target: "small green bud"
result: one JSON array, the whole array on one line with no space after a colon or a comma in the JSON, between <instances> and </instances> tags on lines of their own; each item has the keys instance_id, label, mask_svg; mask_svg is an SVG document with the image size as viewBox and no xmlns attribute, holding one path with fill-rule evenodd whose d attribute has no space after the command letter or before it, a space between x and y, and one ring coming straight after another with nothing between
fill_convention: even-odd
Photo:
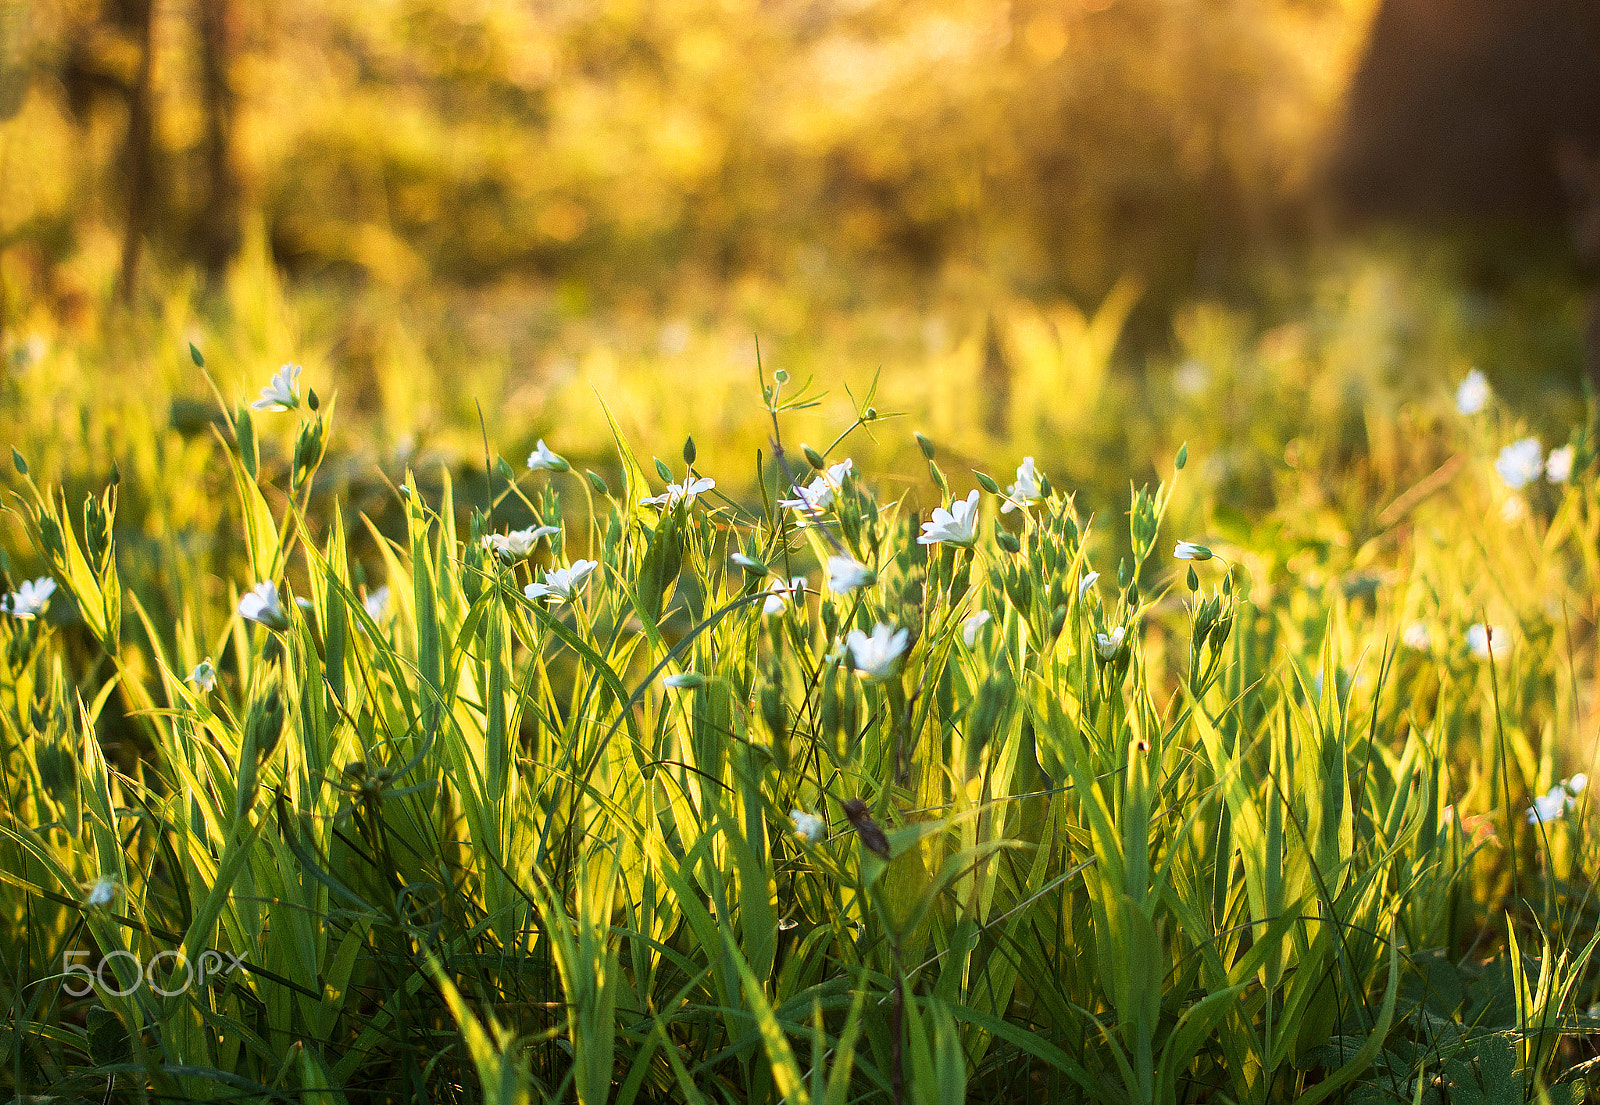
<instances>
[{"instance_id":1,"label":"small green bud","mask_svg":"<svg viewBox=\"0 0 1600 1105\"><path fill-rule=\"evenodd\" d=\"M1199 587L1199 582L1197 574L1192 564L1188 569L1187 578L1187 582L1188 586L1191 591L1197 591Z\"/></svg>"},{"instance_id":2,"label":"small green bud","mask_svg":"<svg viewBox=\"0 0 1600 1105\"><path fill-rule=\"evenodd\" d=\"M18 450L13 445L12 450L12 457L13 465L18 474L26 476L29 470L27 463Z\"/></svg>"},{"instance_id":3,"label":"small green bud","mask_svg":"<svg viewBox=\"0 0 1600 1105\"><path fill-rule=\"evenodd\" d=\"M975 471L974 474L979 485L985 490L993 494L999 494L999 487L996 481L990 476L982 472Z\"/></svg>"},{"instance_id":4,"label":"small green bud","mask_svg":"<svg viewBox=\"0 0 1600 1105\"><path fill-rule=\"evenodd\" d=\"M868 406L863 414L862 421L867 422L876 421L879 415L876 407Z\"/></svg>"},{"instance_id":5,"label":"small green bud","mask_svg":"<svg viewBox=\"0 0 1600 1105\"><path fill-rule=\"evenodd\" d=\"M320 406L320 401L314 388L308 388L308 405L310 410L314 413L318 411Z\"/></svg>"},{"instance_id":6,"label":"small green bud","mask_svg":"<svg viewBox=\"0 0 1600 1105\"><path fill-rule=\"evenodd\" d=\"M925 436L920 432L916 432L915 437L919 448L926 460L931 461L935 458L935 449L933 443Z\"/></svg>"},{"instance_id":7,"label":"small green bud","mask_svg":"<svg viewBox=\"0 0 1600 1105\"><path fill-rule=\"evenodd\" d=\"M605 480L598 474L591 470L586 470L585 474L589 482L596 492L602 495L609 495L609 487Z\"/></svg>"},{"instance_id":8,"label":"small green bud","mask_svg":"<svg viewBox=\"0 0 1600 1105\"><path fill-rule=\"evenodd\" d=\"M695 463L697 453L694 441L691 434L686 440L683 449L682 455L686 465L691 466Z\"/></svg>"},{"instance_id":9,"label":"small green bud","mask_svg":"<svg viewBox=\"0 0 1600 1105\"><path fill-rule=\"evenodd\" d=\"M668 466L658 458L653 458L657 472L663 481L669 483L673 482L672 472Z\"/></svg>"},{"instance_id":10,"label":"small green bud","mask_svg":"<svg viewBox=\"0 0 1600 1105\"><path fill-rule=\"evenodd\" d=\"M788 383L790 378L786 370L778 369L774 375L774 379L780 386Z\"/></svg>"},{"instance_id":11,"label":"small green bud","mask_svg":"<svg viewBox=\"0 0 1600 1105\"><path fill-rule=\"evenodd\" d=\"M802 444L801 449L807 461L814 470L822 470L827 467L827 463L824 457L813 448L806 444Z\"/></svg>"},{"instance_id":12,"label":"small green bud","mask_svg":"<svg viewBox=\"0 0 1600 1105\"><path fill-rule=\"evenodd\" d=\"M193 342L190 342L188 346L192 361L196 367L204 367L204 359L201 353Z\"/></svg>"},{"instance_id":13,"label":"small green bud","mask_svg":"<svg viewBox=\"0 0 1600 1105\"><path fill-rule=\"evenodd\" d=\"M1188 455L1187 444L1185 443L1180 447L1175 460L1175 468L1180 471L1184 469L1187 463Z\"/></svg>"},{"instance_id":14,"label":"small green bud","mask_svg":"<svg viewBox=\"0 0 1600 1105\"><path fill-rule=\"evenodd\" d=\"M514 482L515 477L514 472L509 464L502 456L497 459L497 470L502 477L508 482Z\"/></svg>"}]
</instances>

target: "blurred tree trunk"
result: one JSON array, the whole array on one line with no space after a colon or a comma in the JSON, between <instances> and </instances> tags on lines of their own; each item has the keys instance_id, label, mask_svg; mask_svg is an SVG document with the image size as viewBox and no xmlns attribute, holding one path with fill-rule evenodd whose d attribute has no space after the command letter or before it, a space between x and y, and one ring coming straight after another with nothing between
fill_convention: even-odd
<instances>
[{"instance_id":1,"label":"blurred tree trunk","mask_svg":"<svg viewBox=\"0 0 1600 1105\"><path fill-rule=\"evenodd\" d=\"M230 78L233 53L233 16L229 0L199 0L202 82L206 128L206 166L208 185L206 204L201 219L201 260L212 279L220 275L237 251L240 237L239 182L235 169L233 137L237 98Z\"/></svg>"},{"instance_id":2,"label":"blurred tree trunk","mask_svg":"<svg viewBox=\"0 0 1600 1105\"><path fill-rule=\"evenodd\" d=\"M122 0L122 13L139 53L137 76L129 92L126 156L128 194L122 253L119 295L124 304L132 301L135 291L143 240L150 209L154 182L153 149L153 0Z\"/></svg>"}]
</instances>

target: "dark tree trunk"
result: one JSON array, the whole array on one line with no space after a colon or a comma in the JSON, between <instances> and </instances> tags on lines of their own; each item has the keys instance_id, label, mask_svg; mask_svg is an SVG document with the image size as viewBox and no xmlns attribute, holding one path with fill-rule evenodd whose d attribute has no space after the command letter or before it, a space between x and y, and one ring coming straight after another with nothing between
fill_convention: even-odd
<instances>
[{"instance_id":1,"label":"dark tree trunk","mask_svg":"<svg viewBox=\"0 0 1600 1105\"><path fill-rule=\"evenodd\" d=\"M153 0L126 0L122 6L140 55L137 76L129 93L126 157L128 191L122 255L119 294L123 303L130 303L135 293L143 241L150 210L154 183L153 146Z\"/></svg>"},{"instance_id":2,"label":"dark tree trunk","mask_svg":"<svg viewBox=\"0 0 1600 1105\"><path fill-rule=\"evenodd\" d=\"M208 187L205 207L201 219L201 260L212 279L220 275L237 251L240 239L239 183L234 164L233 132L236 104L230 69L233 52L233 27L230 0L198 0L201 35L202 84L207 131L206 164Z\"/></svg>"},{"instance_id":3,"label":"dark tree trunk","mask_svg":"<svg viewBox=\"0 0 1600 1105\"><path fill-rule=\"evenodd\" d=\"M1590 149L1600 147L1600 7L1591 0L1384 0L1373 23L1366 54L1349 90L1342 138L1334 160L1331 184L1346 208L1355 213L1406 218L1470 218L1521 222L1560 229L1567 214L1553 154L1557 142L1574 139Z\"/></svg>"}]
</instances>

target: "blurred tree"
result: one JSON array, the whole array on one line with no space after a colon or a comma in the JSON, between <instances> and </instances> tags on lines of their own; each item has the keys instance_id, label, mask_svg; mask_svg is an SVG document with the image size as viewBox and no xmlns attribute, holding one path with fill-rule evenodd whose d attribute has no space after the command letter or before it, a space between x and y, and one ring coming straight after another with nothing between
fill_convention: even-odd
<instances>
[{"instance_id":1,"label":"blurred tree","mask_svg":"<svg viewBox=\"0 0 1600 1105\"><path fill-rule=\"evenodd\" d=\"M1374 23L1369 47L1353 81L1341 140L1333 166L1333 182L1345 205L1358 213L1430 218L1465 216L1556 229L1565 224L1569 205L1558 174L1557 151L1564 141L1600 152L1600 6L1589 0L1385 0Z\"/></svg>"},{"instance_id":2,"label":"blurred tree","mask_svg":"<svg viewBox=\"0 0 1600 1105\"><path fill-rule=\"evenodd\" d=\"M843 274L875 269L924 277L959 271L1025 290L1099 296L1130 269L1161 297L1216 278L1245 249L1294 227L1373 0L664 0L389 0L279 0L270 6L201 0L35 0L52 37L56 83L36 82L39 115L11 141L40 147L51 138L49 105L60 93L86 127L121 126L127 140L114 165L104 141L77 142L57 170L75 182L75 195L40 192L38 212L115 225L123 243L123 288L131 288L142 242L169 261L217 268L234 252L243 219L261 215L278 261L297 271L403 285L430 279L466 283L535 277L589 299L630 289L665 298L695 279L722 283L752 272L848 298L862 286ZM126 187L125 202L108 202L109 180Z\"/></svg>"},{"instance_id":3,"label":"blurred tree","mask_svg":"<svg viewBox=\"0 0 1600 1105\"><path fill-rule=\"evenodd\" d=\"M206 200L199 227L199 256L211 277L220 275L240 245L240 183L235 166L234 138L236 99L231 72L235 31L230 0L199 0L202 88L206 126Z\"/></svg>"}]
</instances>

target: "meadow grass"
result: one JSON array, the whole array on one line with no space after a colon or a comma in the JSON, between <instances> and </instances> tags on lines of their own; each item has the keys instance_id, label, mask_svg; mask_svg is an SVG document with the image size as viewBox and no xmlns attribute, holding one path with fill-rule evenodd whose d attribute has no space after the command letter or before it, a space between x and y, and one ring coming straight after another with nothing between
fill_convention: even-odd
<instances>
[{"instance_id":1,"label":"meadow grass","mask_svg":"<svg viewBox=\"0 0 1600 1105\"><path fill-rule=\"evenodd\" d=\"M982 351L826 399L795 372L753 369L754 397L712 396L723 376L683 372L642 393L673 419L746 412L714 433L715 467L670 426L647 439L671 461L640 459L611 400L642 402L639 382L548 398L559 413L531 429L476 410L447 457L378 449L373 430L342 441L332 392L314 371L280 386L281 411L222 386L209 406L174 392L176 356L134 380L70 371L21 377L4 410L15 442L8 614L1 616L0 1081L20 1100L776 1102L1580 1101L1586 1089L1595 984L1594 832L1585 782L1593 747L1600 492L1592 427L1570 429L1568 465L1503 450L1531 432L1507 404L1381 373L1355 326L1308 353L1306 331L1250 337L1217 312L1189 316L1178 390L1151 411L1109 367L1121 307L1094 314L1016 310L1001 320L1020 371L1005 422L1036 467L982 469L997 442L971 428ZM271 304L186 356L195 375L285 337ZM177 350L192 322L176 307L141 331ZM97 386L156 397L154 408L114 405Z\"/></svg>"}]
</instances>

